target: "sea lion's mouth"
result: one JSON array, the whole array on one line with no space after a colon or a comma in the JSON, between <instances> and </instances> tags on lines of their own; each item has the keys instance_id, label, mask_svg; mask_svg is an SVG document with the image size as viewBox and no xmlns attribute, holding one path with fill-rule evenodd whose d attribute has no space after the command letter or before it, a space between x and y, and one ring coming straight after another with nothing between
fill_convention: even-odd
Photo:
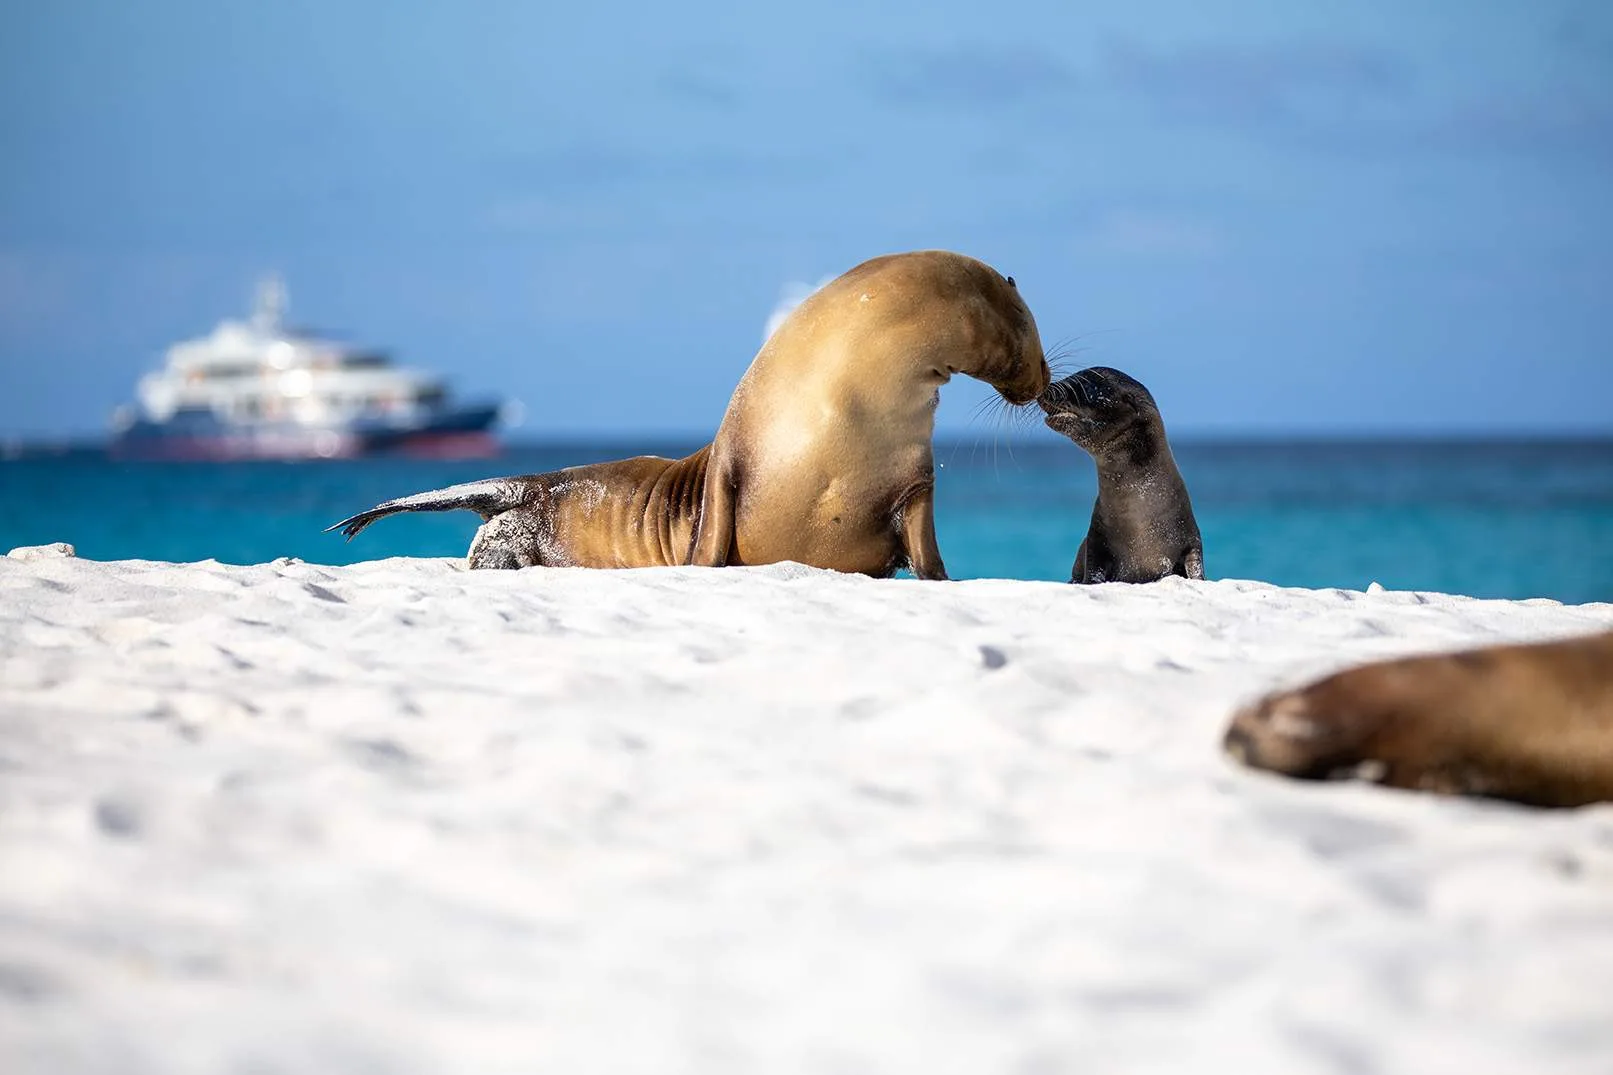
<instances>
[{"instance_id":1,"label":"sea lion's mouth","mask_svg":"<svg viewBox=\"0 0 1613 1075\"><path fill-rule=\"evenodd\" d=\"M1045 416L1044 421L1048 428L1079 442L1091 431L1094 418L1093 407L1095 396L1091 386L1081 373L1075 373L1051 384L1035 399Z\"/></svg>"},{"instance_id":2,"label":"sea lion's mouth","mask_svg":"<svg viewBox=\"0 0 1613 1075\"><path fill-rule=\"evenodd\" d=\"M1038 400L1051 384L1051 373L1044 360L1035 372L1034 382L1030 376L1018 377L1011 385L994 381L993 385L1005 402L1015 407L1024 406Z\"/></svg>"},{"instance_id":3,"label":"sea lion's mouth","mask_svg":"<svg viewBox=\"0 0 1613 1075\"><path fill-rule=\"evenodd\" d=\"M1046 426L1054 431L1067 436L1075 437L1081 432L1082 420L1078 414L1068 411L1058 411L1048 410L1044 403L1044 408L1047 412L1044 422Z\"/></svg>"}]
</instances>

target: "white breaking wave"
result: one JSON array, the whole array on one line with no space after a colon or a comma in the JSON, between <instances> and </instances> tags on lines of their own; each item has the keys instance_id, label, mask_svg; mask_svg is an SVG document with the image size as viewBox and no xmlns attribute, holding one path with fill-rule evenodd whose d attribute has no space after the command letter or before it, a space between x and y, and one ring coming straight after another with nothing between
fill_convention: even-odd
<instances>
[{"instance_id":1,"label":"white breaking wave","mask_svg":"<svg viewBox=\"0 0 1613 1075\"><path fill-rule=\"evenodd\" d=\"M815 292L833 279L833 275L823 277L815 285L799 281L791 281L783 286L779 299L768 316L765 326L763 340L764 344L774 334L791 312Z\"/></svg>"}]
</instances>

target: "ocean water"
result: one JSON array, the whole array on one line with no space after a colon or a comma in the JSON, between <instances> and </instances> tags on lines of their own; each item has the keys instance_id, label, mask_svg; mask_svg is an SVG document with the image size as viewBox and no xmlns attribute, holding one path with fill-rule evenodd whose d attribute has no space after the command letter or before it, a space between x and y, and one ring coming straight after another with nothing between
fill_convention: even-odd
<instances>
[{"instance_id":1,"label":"ocean water","mask_svg":"<svg viewBox=\"0 0 1613 1075\"><path fill-rule=\"evenodd\" d=\"M1253 578L1288 586L1432 590L1484 597L1546 597L1568 602L1613 601L1613 441L1410 443L1379 442L1230 444L1181 441L1173 445L1201 523L1210 578ZM470 513L402 515L380 521L352 542L321 531L332 522L391 497L495 475L527 473L641 453L681 455L699 445L692 443L573 443L513 447L499 458L467 461L384 459L309 463L169 464L116 462L91 451L0 459L0 548L67 540L85 557L252 563L285 556L331 565L389 556L461 556L479 521ZM937 529L943 554L952 576L1065 580L1089 521L1096 480L1090 460L1071 444L1041 441L1014 445L938 441Z\"/></svg>"}]
</instances>

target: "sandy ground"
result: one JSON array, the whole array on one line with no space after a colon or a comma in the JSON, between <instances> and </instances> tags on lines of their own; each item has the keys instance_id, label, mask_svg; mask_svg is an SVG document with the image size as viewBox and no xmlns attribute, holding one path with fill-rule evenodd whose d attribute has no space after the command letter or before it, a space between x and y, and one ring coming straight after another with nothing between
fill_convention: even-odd
<instances>
[{"instance_id":1,"label":"sandy ground","mask_svg":"<svg viewBox=\"0 0 1613 1075\"><path fill-rule=\"evenodd\" d=\"M1293 590L1240 580L1080 587L1042 583L876 581L806 569L467 572L448 560L388 560L355 566L104 563L52 556L0 560L0 1068L7 1072L1059 1073L1613 1072L1613 806L1555 813L1342 784L1300 785L1237 769L1217 749L1229 710L1254 694L1370 658L1470 644L1561 636L1613 625L1613 606L1486 601L1431 594Z\"/></svg>"}]
</instances>

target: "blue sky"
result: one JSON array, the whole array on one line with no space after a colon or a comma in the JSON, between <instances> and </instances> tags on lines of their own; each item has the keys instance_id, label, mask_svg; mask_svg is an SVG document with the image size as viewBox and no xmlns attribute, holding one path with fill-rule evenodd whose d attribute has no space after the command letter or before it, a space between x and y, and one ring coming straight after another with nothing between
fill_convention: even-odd
<instances>
[{"instance_id":1,"label":"blue sky","mask_svg":"<svg viewBox=\"0 0 1613 1075\"><path fill-rule=\"evenodd\" d=\"M1079 363L1117 365L1151 385L1174 433L1613 431L1613 4L1412 0L1334 5L1183 0L758 4L355 3L79 0L3 6L0 34L0 436L96 432L166 345L244 309L260 270L286 274L297 320L393 346L402 361L449 372L462 391L517 396L528 409L523 434L712 432L781 292L888 251L941 246L971 253L1016 276L1048 343L1076 339ZM949 433L991 433L972 413L983 392L960 379L944 391L939 426Z\"/></svg>"}]
</instances>

